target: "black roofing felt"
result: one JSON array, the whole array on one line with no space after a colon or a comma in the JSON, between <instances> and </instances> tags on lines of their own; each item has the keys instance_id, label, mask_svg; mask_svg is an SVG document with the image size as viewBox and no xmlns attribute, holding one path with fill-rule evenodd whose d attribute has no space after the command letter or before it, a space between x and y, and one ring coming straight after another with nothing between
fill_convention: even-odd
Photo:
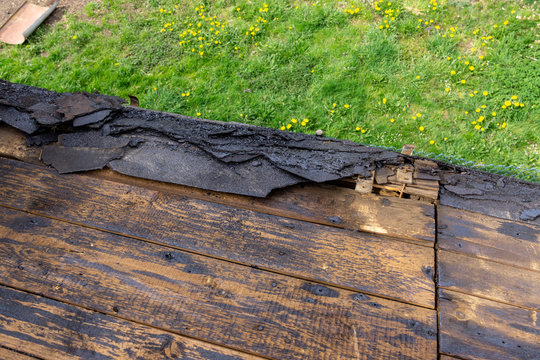
<instances>
[{"instance_id":1,"label":"black roofing felt","mask_svg":"<svg viewBox=\"0 0 540 360\"><path fill-rule=\"evenodd\" d=\"M410 162L412 158L384 149L361 145L354 142L288 132L236 123L224 123L123 106L125 100L115 97L81 92L61 94L46 90L0 80L0 121L27 133L29 142L42 147L42 160L62 173L92 170L108 167L123 174L218 191L263 197L275 189L307 181L324 182L357 175L369 176L376 167L389 164L396 165ZM457 169L447 164L440 163L442 167L440 201L444 204L511 219L540 222L540 185L466 169Z\"/></svg>"}]
</instances>

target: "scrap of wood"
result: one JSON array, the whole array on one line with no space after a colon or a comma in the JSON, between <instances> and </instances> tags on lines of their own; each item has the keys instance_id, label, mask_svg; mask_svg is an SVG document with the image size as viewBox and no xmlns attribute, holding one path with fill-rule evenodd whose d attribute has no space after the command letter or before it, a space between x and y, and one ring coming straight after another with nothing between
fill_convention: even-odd
<instances>
[{"instance_id":1,"label":"scrap of wood","mask_svg":"<svg viewBox=\"0 0 540 360\"><path fill-rule=\"evenodd\" d=\"M374 173L373 171L371 177L364 177L358 176L356 181L355 190L356 191L360 193L365 194L371 193L373 189Z\"/></svg>"}]
</instances>

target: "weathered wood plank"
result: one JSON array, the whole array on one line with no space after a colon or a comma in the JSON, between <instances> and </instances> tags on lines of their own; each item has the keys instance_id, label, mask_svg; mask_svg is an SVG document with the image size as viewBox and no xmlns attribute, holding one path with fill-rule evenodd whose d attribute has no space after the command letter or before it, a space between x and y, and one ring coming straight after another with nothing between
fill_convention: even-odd
<instances>
[{"instance_id":1,"label":"weathered wood plank","mask_svg":"<svg viewBox=\"0 0 540 360\"><path fill-rule=\"evenodd\" d=\"M163 192L169 192L194 198L284 217L327 225L350 230L355 230L410 240L429 246L433 246L435 235L435 224L434 206L430 204L392 197L385 197L361 194L351 189L327 184L303 184L275 190L266 198L258 198L211 191L132 177L116 173L111 170L89 172L90 176L147 188Z\"/></svg>"},{"instance_id":2,"label":"weathered wood plank","mask_svg":"<svg viewBox=\"0 0 540 360\"><path fill-rule=\"evenodd\" d=\"M39 158L40 156L40 149L36 148L31 148L26 145L26 138L23 132L22 132L4 124L0 124L0 156L11 158L31 163L41 163Z\"/></svg>"},{"instance_id":3,"label":"weathered wood plank","mask_svg":"<svg viewBox=\"0 0 540 360\"><path fill-rule=\"evenodd\" d=\"M540 327L537 321L538 312L515 307L447 290L440 290L439 304L440 308L439 322L440 340L440 352L468 359L504 360L513 359L519 360L530 359L537 359L540 352Z\"/></svg>"},{"instance_id":4,"label":"weathered wood plank","mask_svg":"<svg viewBox=\"0 0 540 360\"><path fill-rule=\"evenodd\" d=\"M439 360L458 360L460 359L451 356L445 355L440 355L440 356Z\"/></svg>"},{"instance_id":5,"label":"weathered wood plank","mask_svg":"<svg viewBox=\"0 0 540 360\"><path fill-rule=\"evenodd\" d=\"M443 250L438 252L439 286L445 288L515 305L540 310L540 272L518 268Z\"/></svg>"},{"instance_id":6,"label":"weathered wood plank","mask_svg":"<svg viewBox=\"0 0 540 360\"><path fill-rule=\"evenodd\" d=\"M2 344L44 359L151 359L225 359L229 360L238 359L254 360L262 358L188 338L172 333L120 319L28 293L0 286L0 337ZM35 359L11 351L4 357L0 346L0 359Z\"/></svg>"},{"instance_id":7,"label":"weathered wood plank","mask_svg":"<svg viewBox=\"0 0 540 360\"><path fill-rule=\"evenodd\" d=\"M438 206L437 210L438 218L438 248L465 253L481 258L526 268L533 270L540 271L540 226L511 220L505 220L446 206Z\"/></svg>"},{"instance_id":8,"label":"weathered wood plank","mask_svg":"<svg viewBox=\"0 0 540 360\"><path fill-rule=\"evenodd\" d=\"M412 240L426 245L433 246L435 236L434 221L434 209L433 205L396 198L384 198L376 196L364 196L351 189L329 185L307 184L274 191L266 198L256 198L206 190L123 175L110 170L88 172L92 176L164 192L170 192L199 199L280 216L353 230L357 230ZM26 139L22 132L10 127L0 124L0 155L31 163L39 163L39 149L26 147Z\"/></svg>"},{"instance_id":9,"label":"weathered wood plank","mask_svg":"<svg viewBox=\"0 0 540 360\"><path fill-rule=\"evenodd\" d=\"M52 170L5 159L0 162L0 204L6 205L111 231L154 241L188 250L280 272L294 276L316 280L429 307L434 307L434 285L433 278L434 254L431 248L380 237L269 215L142 188L78 175L58 175Z\"/></svg>"},{"instance_id":10,"label":"weathered wood plank","mask_svg":"<svg viewBox=\"0 0 540 360\"><path fill-rule=\"evenodd\" d=\"M87 228L4 208L0 210L3 220L0 226L0 283L43 294L49 297L126 318L225 346L279 359L356 359L361 356L380 359L413 358L436 359L436 311L264 271L255 268L218 260Z\"/></svg>"},{"instance_id":11,"label":"weathered wood plank","mask_svg":"<svg viewBox=\"0 0 540 360\"><path fill-rule=\"evenodd\" d=\"M31 356L26 355L9 349L2 346L0 346L0 359L9 360L33 360L38 359L38 358ZM1 324L1 319L0 322ZM0 332L1 334L1 329Z\"/></svg>"}]
</instances>

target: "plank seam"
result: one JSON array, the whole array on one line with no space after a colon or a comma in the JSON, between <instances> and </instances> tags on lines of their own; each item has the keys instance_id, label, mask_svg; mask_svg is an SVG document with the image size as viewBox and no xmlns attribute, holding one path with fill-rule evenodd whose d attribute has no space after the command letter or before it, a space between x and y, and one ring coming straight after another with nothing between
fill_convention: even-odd
<instances>
[{"instance_id":1,"label":"plank seam","mask_svg":"<svg viewBox=\"0 0 540 360\"><path fill-rule=\"evenodd\" d=\"M243 349L233 347L210 341L206 339L200 338L177 331L156 326L132 319L120 316L114 313L110 313L79 304L73 303L56 297L45 295L42 293L34 292L30 290L16 286L9 285L0 281L0 286L20 291L68 305L94 312L107 316L151 328L166 332L209 344L231 350L269 360L273 360L273 359L264 355L253 353ZM22 352L16 351L22 354L29 355ZM28 356L35 357L32 354Z\"/></svg>"},{"instance_id":2,"label":"plank seam","mask_svg":"<svg viewBox=\"0 0 540 360\"><path fill-rule=\"evenodd\" d=\"M471 254L454 250L453 249L439 248L440 251L443 251L459 255L467 256L468 257L485 261L518 269L536 272L540 273L540 270L536 269L533 269L512 264L496 260L489 259ZM473 242L469 242L471 243L489 248L496 249L496 248L479 243ZM464 240L462 241L466 241L468 240Z\"/></svg>"},{"instance_id":3,"label":"plank seam","mask_svg":"<svg viewBox=\"0 0 540 360\"><path fill-rule=\"evenodd\" d=\"M33 358L41 360L47 360L44 358L40 357L27 353L23 351L18 350L4 346L5 345L0 344L0 348L6 349L9 351L10 351Z\"/></svg>"},{"instance_id":4,"label":"plank seam","mask_svg":"<svg viewBox=\"0 0 540 360\"><path fill-rule=\"evenodd\" d=\"M535 309L530 307L519 305L514 304L499 300L498 300L480 295L475 294L464 291L453 289L448 287L440 286L442 287L438 287L443 290L462 294L481 299L490 301L508 306L528 311L540 312L540 307Z\"/></svg>"},{"instance_id":5,"label":"plank seam","mask_svg":"<svg viewBox=\"0 0 540 360\"><path fill-rule=\"evenodd\" d=\"M202 256L211 259L225 262L247 267L255 267L260 270L271 273L320 284L334 287L340 289L364 294L387 300L431 310L435 309L436 307L407 301L362 290L333 283L292 274L275 270L262 266L235 261L230 259L222 258L203 253L166 244L133 235L125 234L92 226L39 213L1 204L0 206L8 209L23 212L29 214L46 218L61 222L70 224L98 231L128 238L159 246L191 254Z\"/></svg>"},{"instance_id":6,"label":"plank seam","mask_svg":"<svg viewBox=\"0 0 540 360\"><path fill-rule=\"evenodd\" d=\"M442 355L457 359L462 360L470 360L469 358L465 358L457 355L445 353L443 352L438 354L441 356L442 356Z\"/></svg>"},{"instance_id":7,"label":"plank seam","mask_svg":"<svg viewBox=\"0 0 540 360\"><path fill-rule=\"evenodd\" d=\"M144 186L133 181L126 180L122 177L117 179L95 171L83 174L78 174L81 176L87 176L99 180L104 180L121 184L149 189L162 193L172 195L181 195L194 200L203 201L215 204L227 206L255 212L255 213L269 215L287 219L305 222L323 226L355 232L368 234L376 236L386 236L383 234L357 229L353 229L333 223L319 221L306 217L299 216L295 217L280 214L280 210L274 207L275 211L263 211L260 209L253 209L252 207L241 204L235 204L231 201L215 201L219 199L210 199L204 196L197 196L197 194L191 194L187 195L183 192L179 192L165 188L161 189L159 185L149 184L151 186ZM394 240L402 242L431 248L434 246L434 242L429 240L422 240L410 237L399 237L390 235L386 235ZM142 179L142 180L153 181L155 180ZM172 185L174 184L167 184L167 186Z\"/></svg>"},{"instance_id":8,"label":"plank seam","mask_svg":"<svg viewBox=\"0 0 540 360\"><path fill-rule=\"evenodd\" d=\"M440 317L439 294L439 277L438 254L438 207L434 205L434 217L435 231L434 254L434 260L435 294L435 300L436 318L437 340L437 359L441 360L441 355L440 348L441 350L440 327Z\"/></svg>"}]
</instances>

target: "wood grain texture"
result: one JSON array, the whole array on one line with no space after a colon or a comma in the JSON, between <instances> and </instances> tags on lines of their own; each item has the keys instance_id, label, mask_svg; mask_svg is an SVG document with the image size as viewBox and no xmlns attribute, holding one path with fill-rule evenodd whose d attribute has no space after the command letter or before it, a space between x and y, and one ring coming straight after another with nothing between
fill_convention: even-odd
<instances>
[{"instance_id":1,"label":"wood grain texture","mask_svg":"<svg viewBox=\"0 0 540 360\"><path fill-rule=\"evenodd\" d=\"M0 346L0 359L5 360L34 360L38 359L38 358L31 356L26 355L19 352L14 351L4 347ZM0 332L1 334L1 329ZM0 340L1 342L1 337Z\"/></svg>"},{"instance_id":2,"label":"wood grain texture","mask_svg":"<svg viewBox=\"0 0 540 360\"><path fill-rule=\"evenodd\" d=\"M538 271L540 271L540 226L517 221L506 220L445 206L438 206L437 210L438 218L438 248L465 253L481 258Z\"/></svg>"},{"instance_id":3,"label":"wood grain texture","mask_svg":"<svg viewBox=\"0 0 540 360\"><path fill-rule=\"evenodd\" d=\"M11 158L31 163L37 164L41 163L39 158L40 156L40 149L28 147L26 144L26 137L23 132L4 124L0 124L0 156Z\"/></svg>"},{"instance_id":4,"label":"wood grain texture","mask_svg":"<svg viewBox=\"0 0 540 360\"><path fill-rule=\"evenodd\" d=\"M146 239L191 251L284 273L290 275L320 281L428 307L434 307L434 283L433 279L434 255L433 249L388 238L349 231L240 209L186 197L88 177L81 175L58 175L55 171L6 159L0 161L0 203L17 208L119 233Z\"/></svg>"},{"instance_id":5,"label":"wood grain texture","mask_svg":"<svg viewBox=\"0 0 540 360\"><path fill-rule=\"evenodd\" d=\"M440 355L440 356L439 360L459 360L458 358L449 356L447 355Z\"/></svg>"},{"instance_id":6,"label":"wood grain texture","mask_svg":"<svg viewBox=\"0 0 540 360\"><path fill-rule=\"evenodd\" d=\"M540 310L540 272L527 270L455 253L446 251L439 251L438 256L439 283L440 287L503 302L536 310Z\"/></svg>"},{"instance_id":7,"label":"wood grain texture","mask_svg":"<svg viewBox=\"0 0 540 360\"><path fill-rule=\"evenodd\" d=\"M259 269L188 253L153 244L7 209L0 209L3 221L0 227L0 283L17 288L30 290L55 299L116 315L225 346L278 359L390 359L403 358L436 359L436 315L432 310L263 271Z\"/></svg>"},{"instance_id":8,"label":"wood grain texture","mask_svg":"<svg viewBox=\"0 0 540 360\"><path fill-rule=\"evenodd\" d=\"M447 290L440 290L439 304L440 304L439 326L440 336L440 351L444 353L467 359L506 360L510 359L523 360L538 360L540 352L540 325L537 320L538 311L527 310Z\"/></svg>"},{"instance_id":9,"label":"wood grain texture","mask_svg":"<svg viewBox=\"0 0 540 360\"><path fill-rule=\"evenodd\" d=\"M92 176L164 192L171 192L176 194L250 210L353 230L357 230L407 239L433 247L435 234L433 205L404 199L363 195L351 189L329 185L310 184L294 186L274 191L266 198L258 198L212 191L127 176L108 169L86 173ZM0 155L31 163L39 163L39 148L27 148L24 134L16 129L0 124Z\"/></svg>"},{"instance_id":10,"label":"wood grain texture","mask_svg":"<svg viewBox=\"0 0 540 360\"><path fill-rule=\"evenodd\" d=\"M284 217L327 225L335 227L395 237L414 241L429 246L433 246L435 235L434 205L400 198L361 194L351 189L327 184L301 184L273 191L267 198L255 198L246 196L224 193L165 183L123 175L110 170L102 170L88 173L94 177L151 189L163 192L169 192L194 198Z\"/></svg>"},{"instance_id":11,"label":"wood grain texture","mask_svg":"<svg viewBox=\"0 0 540 360\"><path fill-rule=\"evenodd\" d=\"M212 359L233 360L237 359L254 360L262 358L228 349L113 317L28 293L0 286L0 338L3 344L17 350L37 356L43 359L142 359L191 359L203 360ZM0 346L0 358L12 360L19 359L35 359L11 351L8 357L4 357Z\"/></svg>"}]
</instances>

